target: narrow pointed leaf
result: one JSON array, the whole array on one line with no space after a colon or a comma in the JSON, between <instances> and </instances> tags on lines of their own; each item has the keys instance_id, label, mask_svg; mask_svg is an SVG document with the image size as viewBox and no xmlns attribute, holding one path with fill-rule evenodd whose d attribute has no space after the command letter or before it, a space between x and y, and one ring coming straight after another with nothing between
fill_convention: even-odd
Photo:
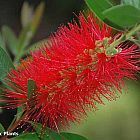
<instances>
[{"instance_id":1,"label":"narrow pointed leaf","mask_svg":"<svg viewBox=\"0 0 140 140\"><path fill-rule=\"evenodd\" d=\"M28 82L28 98L29 98L33 97L31 96L35 94L36 86L35 80L34 82L32 79L29 79Z\"/></svg>"},{"instance_id":2,"label":"narrow pointed leaf","mask_svg":"<svg viewBox=\"0 0 140 140\"><path fill-rule=\"evenodd\" d=\"M42 18L45 7L45 3L43 2L41 2L36 9L34 13L34 14L31 25L31 29L33 33L35 32L37 28L41 21L41 17Z\"/></svg>"},{"instance_id":3,"label":"narrow pointed leaf","mask_svg":"<svg viewBox=\"0 0 140 140\"><path fill-rule=\"evenodd\" d=\"M32 20L33 14L33 7L32 7L28 4L29 3L25 1L23 4L21 11L21 22L23 27L27 26Z\"/></svg>"},{"instance_id":4,"label":"narrow pointed leaf","mask_svg":"<svg viewBox=\"0 0 140 140\"><path fill-rule=\"evenodd\" d=\"M21 115L22 117L23 111L23 107L18 107L17 110L16 119L20 119Z\"/></svg>"},{"instance_id":5,"label":"narrow pointed leaf","mask_svg":"<svg viewBox=\"0 0 140 140\"><path fill-rule=\"evenodd\" d=\"M5 130L2 124L0 122L0 132L4 132Z\"/></svg>"},{"instance_id":6,"label":"narrow pointed leaf","mask_svg":"<svg viewBox=\"0 0 140 140\"><path fill-rule=\"evenodd\" d=\"M0 47L0 80L1 80L6 77L6 76L10 70L14 68L14 66L11 59L10 58L4 50Z\"/></svg>"},{"instance_id":7,"label":"narrow pointed leaf","mask_svg":"<svg viewBox=\"0 0 140 140\"><path fill-rule=\"evenodd\" d=\"M33 16L30 23L25 26L21 32L19 36L18 44L17 47L18 53L15 58L14 62L17 63L18 63L20 59L24 54L26 52L24 52L26 47L28 46L36 31L41 21L41 17L42 17L45 6L44 2L41 2L33 14Z\"/></svg>"},{"instance_id":8,"label":"narrow pointed leaf","mask_svg":"<svg viewBox=\"0 0 140 140\"><path fill-rule=\"evenodd\" d=\"M5 44L2 34L0 32L0 45L5 51Z\"/></svg>"},{"instance_id":9,"label":"narrow pointed leaf","mask_svg":"<svg viewBox=\"0 0 140 140\"><path fill-rule=\"evenodd\" d=\"M104 11L103 14L105 17L106 18L105 21L107 23L110 25L109 23L111 22L112 23L115 25L117 26L113 26L117 29L120 29L117 27L120 27L124 29L127 28L135 26L138 23L140 23L140 10L130 5L118 5L113 7L112 7Z\"/></svg>"},{"instance_id":10,"label":"narrow pointed leaf","mask_svg":"<svg viewBox=\"0 0 140 140\"><path fill-rule=\"evenodd\" d=\"M2 34L6 42L9 49L12 53L14 55L16 55L18 53L16 48L17 44L17 39L15 33L7 26L3 26L2 29Z\"/></svg>"}]
</instances>

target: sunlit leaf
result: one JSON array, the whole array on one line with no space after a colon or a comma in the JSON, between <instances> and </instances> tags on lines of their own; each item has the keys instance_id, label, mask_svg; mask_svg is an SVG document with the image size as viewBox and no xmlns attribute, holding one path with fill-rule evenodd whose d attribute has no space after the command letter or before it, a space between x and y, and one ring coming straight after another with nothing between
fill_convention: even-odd
<instances>
[{"instance_id":1,"label":"sunlit leaf","mask_svg":"<svg viewBox=\"0 0 140 140\"><path fill-rule=\"evenodd\" d=\"M11 59L10 58L4 50L0 47L0 80L2 80L5 76L6 78L7 73L11 70L10 69L14 68L14 66Z\"/></svg>"}]
</instances>

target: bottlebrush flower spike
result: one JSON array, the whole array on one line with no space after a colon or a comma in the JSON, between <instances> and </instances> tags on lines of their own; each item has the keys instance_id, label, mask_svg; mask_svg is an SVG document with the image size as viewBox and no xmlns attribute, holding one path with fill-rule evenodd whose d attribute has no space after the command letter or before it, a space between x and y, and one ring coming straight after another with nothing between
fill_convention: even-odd
<instances>
[{"instance_id":1,"label":"bottlebrush flower spike","mask_svg":"<svg viewBox=\"0 0 140 140\"><path fill-rule=\"evenodd\" d=\"M104 24L99 25L98 20L91 14L86 18L80 13L79 19L79 23L74 22L67 25L69 26L61 26L57 32L52 36L49 43L44 45L43 48L37 51L33 52L31 57L23 62L21 64L16 70L12 70L9 74L6 80L9 85L13 90L9 89L5 89L6 94L4 96L3 102L8 102L7 107L11 108L15 108L19 106L24 106L25 114L26 114L23 121L30 121L39 122L43 124L43 128L47 126L53 129L58 130L67 126L72 122L80 121L81 119L91 107L96 109L96 103L103 104L102 96L110 100L114 99L116 97L115 93L118 89L120 92L124 85L123 78L135 79L135 75L139 69L139 62L140 52L137 46L133 45L132 46L128 45L120 45L115 49L122 50L112 56L106 55L105 50L106 48L105 43L109 44L114 41L115 37L111 36L111 28ZM28 98L27 91L27 84L29 79L35 80L36 85L36 89L34 95L30 98Z\"/></svg>"}]
</instances>

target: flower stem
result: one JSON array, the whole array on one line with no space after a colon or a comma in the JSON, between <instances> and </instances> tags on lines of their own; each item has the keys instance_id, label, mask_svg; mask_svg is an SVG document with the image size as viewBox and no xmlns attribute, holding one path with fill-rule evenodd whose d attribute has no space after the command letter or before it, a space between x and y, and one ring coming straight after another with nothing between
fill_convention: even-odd
<instances>
[{"instance_id":1,"label":"flower stem","mask_svg":"<svg viewBox=\"0 0 140 140\"><path fill-rule=\"evenodd\" d=\"M107 49L106 50L106 54L109 55L110 55L112 51L114 51L118 45L126 41L127 40L131 39L133 35L135 35L139 30L140 32L140 24L138 25L133 28L128 32L124 33L120 38L111 43Z\"/></svg>"}]
</instances>

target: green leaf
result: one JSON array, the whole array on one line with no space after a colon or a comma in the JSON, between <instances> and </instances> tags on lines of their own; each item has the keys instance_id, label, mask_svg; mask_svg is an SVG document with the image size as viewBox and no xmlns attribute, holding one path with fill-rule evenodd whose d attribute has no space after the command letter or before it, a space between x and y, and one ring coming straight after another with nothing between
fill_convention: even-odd
<instances>
[{"instance_id":1,"label":"green leaf","mask_svg":"<svg viewBox=\"0 0 140 140\"><path fill-rule=\"evenodd\" d=\"M48 128L45 135L43 136L43 140L63 140L60 134L56 133L56 132L51 130L51 129Z\"/></svg>"},{"instance_id":2,"label":"green leaf","mask_svg":"<svg viewBox=\"0 0 140 140\"><path fill-rule=\"evenodd\" d=\"M14 66L11 59L10 58L4 50L0 47L0 80L1 80L6 77L6 76L10 70L11 69L15 68L14 67Z\"/></svg>"},{"instance_id":3,"label":"green leaf","mask_svg":"<svg viewBox=\"0 0 140 140\"><path fill-rule=\"evenodd\" d=\"M59 134L64 137L64 140L86 140L88 139L84 137L77 134L70 133L62 132Z\"/></svg>"},{"instance_id":4,"label":"green leaf","mask_svg":"<svg viewBox=\"0 0 140 140\"><path fill-rule=\"evenodd\" d=\"M114 28L119 29L121 29L117 27L119 27L123 28L123 29L131 27L137 24L138 23L140 23L140 10L132 6L128 5L118 5L113 7L112 7L104 11L103 14L104 15L106 19L105 20L106 23L112 26L112 24L109 23L113 23L113 26Z\"/></svg>"},{"instance_id":5,"label":"green leaf","mask_svg":"<svg viewBox=\"0 0 140 140\"><path fill-rule=\"evenodd\" d=\"M29 98L33 97L31 96L35 94L36 86L35 80L34 82L32 79L29 79L28 82L28 98Z\"/></svg>"},{"instance_id":6,"label":"green leaf","mask_svg":"<svg viewBox=\"0 0 140 140\"><path fill-rule=\"evenodd\" d=\"M42 140L62 140L62 139L61 135L50 129L51 128L46 127L46 129L42 131L42 125L39 123L30 122L35 130L38 137Z\"/></svg>"},{"instance_id":7,"label":"green leaf","mask_svg":"<svg viewBox=\"0 0 140 140\"><path fill-rule=\"evenodd\" d=\"M35 133L25 133L27 134L23 134L19 136L9 139L11 140L40 140Z\"/></svg>"},{"instance_id":8,"label":"green leaf","mask_svg":"<svg viewBox=\"0 0 140 140\"><path fill-rule=\"evenodd\" d=\"M31 29L33 33L35 32L37 28L41 21L41 17L42 18L45 7L45 3L43 2L41 2L37 7L34 13L34 14L31 25Z\"/></svg>"},{"instance_id":9,"label":"green leaf","mask_svg":"<svg viewBox=\"0 0 140 140\"><path fill-rule=\"evenodd\" d=\"M5 51L5 44L2 34L0 32L0 45Z\"/></svg>"},{"instance_id":10,"label":"green leaf","mask_svg":"<svg viewBox=\"0 0 140 140\"><path fill-rule=\"evenodd\" d=\"M6 42L8 47L14 56L15 55L18 53L16 48L17 44L17 39L15 33L7 26L3 26L2 29L2 33L4 38Z\"/></svg>"},{"instance_id":11,"label":"green leaf","mask_svg":"<svg viewBox=\"0 0 140 140\"><path fill-rule=\"evenodd\" d=\"M28 4L29 3L25 1L23 4L21 11L21 22L23 27L27 26L32 20L33 14L33 7L32 7Z\"/></svg>"},{"instance_id":12,"label":"green leaf","mask_svg":"<svg viewBox=\"0 0 140 140\"><path fill-rule=\"evenodd\" d=\"M85 1L90 9L101 19L104 20L104 15L102 13L103 11L113 6L113 4L108 0L85 0Z\"/></svg>"},{"instance_id":13,"label":"green leaf","mask_svg":"<svg viewBox=\"0 0 140 140\"><path fill-rule=\"evenodd\" d=\"M41 135L42 127L42 125L38 123L36 123L30 122L34 128L38 136L39 137L43 140L88 140L86 138L77 134L70 133L64 132L58 133L54 131L49 128L47 128L43 131L46 131L42 133L44 134Z\"/></svg>"},{"instance_id":14,"label":"green leaf","mask_svg":"<svg viewBox=\"0 0 140 140\"><path fill-rule=\"evenodd\" d=\"M16 117L17 120L20 119L23 113L23 107L21 106L17 108L17 112Z\"/></svg>"},{"instance_id":15,"label":"green leaf","mask_svg":"<svg viewBox=\"0 0 140 140\"><path fill-rule=\"evenodd\" d=\"M21 32L19 36L18 43L17 47L18 53L15 58L14 63L18 63L20 59L25 53L25 49L29 44L35 33L41 21L41 20L45 6L45 3L43 2L41 2L33 14L33 16L30 23L25 26Z\"/></svg>"},{"instance_id":16,"label":"green leaf","mask_svg":"<svg viewBox=\"0 0 140 140\"><path fill-rule=\"evenodd\" d=\"M140 0L121 0L121 4L124 4L133 6L137 8L140 8Z\"/></svg>"},{"instance_id":17,"label":"green leaf","mask_svg":"<svg viewBox=\"0 0 140 140\"><path fill-rule=\"evenodd\" d=\"M0 122L0 132L4 132L5 130L2 124Z\"/></svg>"}]
</instances>

